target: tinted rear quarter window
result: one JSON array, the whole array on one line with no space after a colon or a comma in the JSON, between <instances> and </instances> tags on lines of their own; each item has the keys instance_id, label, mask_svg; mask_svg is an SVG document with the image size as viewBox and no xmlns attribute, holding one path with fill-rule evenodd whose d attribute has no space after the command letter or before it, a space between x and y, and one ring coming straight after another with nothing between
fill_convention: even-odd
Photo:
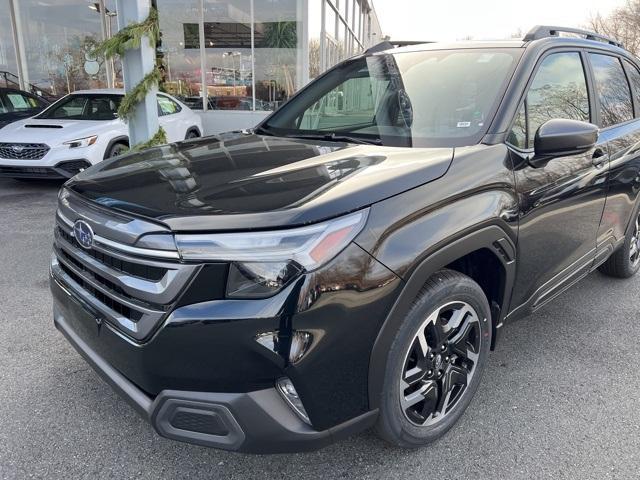
<instances>
[{"instance_id":1,"label":"tinted rear quarter window","mask_svg":"<svg viewBox=\"0 0 640 480\"><path fill-rule=\"evenodd\" d=\"M636 113L635 117L637 118L640 113L640 73L635 65L625 59L624 61L631 85L636 106Z\"/></svg>"},{"instance_id":2,"label":"tinted rear quarter window","mask_svg":"<svg viewBox=\"0 0 640 480\"><path fill-rule=\"evenodd\" d=\"M601 54L590 53L589 56L594 73L597 96L599 100L600 122L600 126L604 128L631 120L634 116L630 89L621 62L617 57Z\"/></svg>"}]
</instances>

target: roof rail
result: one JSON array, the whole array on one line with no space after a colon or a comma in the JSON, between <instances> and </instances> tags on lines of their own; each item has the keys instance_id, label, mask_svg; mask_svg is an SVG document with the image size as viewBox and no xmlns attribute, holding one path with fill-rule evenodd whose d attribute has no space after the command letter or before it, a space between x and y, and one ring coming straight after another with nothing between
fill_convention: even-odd
<instances>
[{"instance_id":1,"label":"roof rail","mask_svg":"<svg viewBox=\"0 0 640 480\"><path fill-rule=\"evenodd\" d=\"M551 26L537 25L530 30L522 40L526 42L551 37L558 37L562 33L568 33L583 36L588 40L593 40L603 42L622 48L624 48L623 44L612 38L594 32L581 29L565 27Z\"/></svg>"},{"instance_id":2,"label":"roof rail","mask_svg":"<svg viewBox=\"0 0 640 480\"><path fill-rule=\"evenodd\" d=\"M430 43L436 43L433 41L399 41L387 40L379 43L367 49L364 53L369 54L375 53L391 49L401 47L415 45Z\"/></svg>"}]
</instances>

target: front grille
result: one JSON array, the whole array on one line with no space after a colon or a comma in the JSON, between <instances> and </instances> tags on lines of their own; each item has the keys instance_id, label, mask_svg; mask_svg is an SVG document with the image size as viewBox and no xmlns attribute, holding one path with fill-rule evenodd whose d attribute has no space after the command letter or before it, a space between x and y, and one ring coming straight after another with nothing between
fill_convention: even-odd
<instances>
[{"instance_id":1,"label":"front grille","mask_svg":"<svg viewBox=\"0 0 640 480\"><path fill-rule=\"evenodd\" d=\"M50 148L44 144L20 143L0 143L0 158L22 160L37 160L43 158L48 152Z\"/></svg>"},{"instance_id":2,"label":"front grille","mask_svg":"<svg viewBox=\"0 0 640 480\"><path fill-rule=\"evenodd\" d=\"M158 224L147 224L141 220L129 218L96 205L89 205L82 198L73 203L66 199L60 201L55 232L54 255L51 270L54 277L66 285L69 291L91 310L94 315L101 315L104 320L135 340L142 341L149 337L178 303L193 278L201 269L200 265L180 263L177 259L162 260L168 251L157 252L149 251L148 257L145 250L135 246L135 241L141 234L158 232ZM94 242L92 249L84 249L76 241L72 233L74 222L82 217L94 231Z\"/></svg>"},{"instance_id":3,"label":"front grille","mask_svg":"<svg viewBox=\"0 0 640 480\"><path fill-rule=\"evenodd\" d=\"M61 264L61 269L75 282L82 288L87 291L101 303L113 311L132 321L137 322L142 317L142 313L131 309L131 308L116 301L109 296L98 290L91 285L65 265Z\"/></svg>"},{"instance_id":4,"label":"front grille","mask_svg":"<svg viewBox=\"0 0 640 480\"><path fill-rule=\"evenodd\" d=\"M154 281L160 281L165 275L168 269L126 261L93 249L84 252L101 263L106 265L120 272L128 274L136 277ZM65 231L62 227L58 227L58 233L69 243L73 245L78 245L74 237Z\"/></svg>"}]
</instances>

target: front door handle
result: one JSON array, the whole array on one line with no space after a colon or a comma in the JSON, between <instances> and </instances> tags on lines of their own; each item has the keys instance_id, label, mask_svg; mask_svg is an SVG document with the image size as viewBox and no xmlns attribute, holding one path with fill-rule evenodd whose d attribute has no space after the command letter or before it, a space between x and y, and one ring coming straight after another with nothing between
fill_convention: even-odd
<instances>
[{"instance_id":1,"label":"front door handle","mask_svg":"<svg viewBox=\"0 0 640 480\"><path fill-rule=\"evenodd\" d=\"M608 159L608 155L606 153L604 149L597 147L599 148L596 148L592 156L592 160L593 164L596 168L601 168L604 166Z\"/></svg>"}]
</instances>

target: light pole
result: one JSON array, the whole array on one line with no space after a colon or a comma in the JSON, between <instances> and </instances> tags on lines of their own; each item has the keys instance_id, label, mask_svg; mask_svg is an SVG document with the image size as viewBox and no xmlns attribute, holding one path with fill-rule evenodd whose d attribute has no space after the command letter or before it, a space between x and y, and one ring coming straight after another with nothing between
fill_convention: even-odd
<instances>
[{"instance_id":1,"label":"light pole","mask_svg":"<svg viewBox=\"0 0 640 480\"><path fill-rule=\"evenodd\" d=\"M100 14L103 40L109 40L112 36L112 23L111 25L112 18L117 16L117 12L112 12L107 9L104 4L104 0L99 0L99 2L94 2L87 6L88 8ZM107 85L110 88L114 88L115 82L115 70L114 61L112 58L106 60L105 71L106 69Z\"/></svg>"}]
</instances>

